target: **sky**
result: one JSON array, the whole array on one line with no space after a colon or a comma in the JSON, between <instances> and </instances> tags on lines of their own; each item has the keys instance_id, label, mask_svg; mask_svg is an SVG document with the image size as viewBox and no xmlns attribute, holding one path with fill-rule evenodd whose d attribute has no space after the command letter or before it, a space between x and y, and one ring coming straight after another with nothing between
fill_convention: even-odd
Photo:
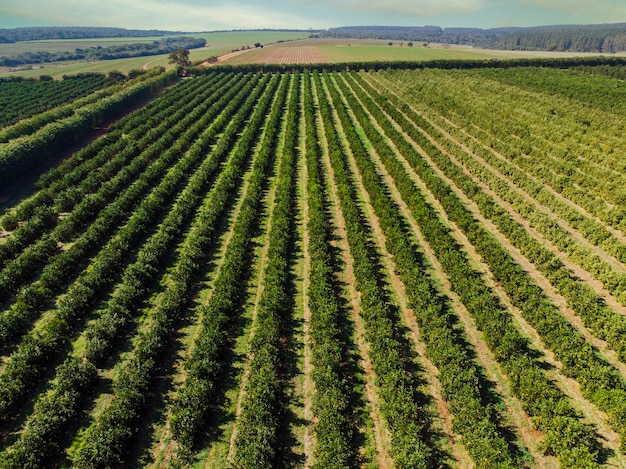
<instances>
[{"instance_id":1,"label":"sky","mask_svg":"<svg viewBox=\"0 0 626 469\"><path fill-rule=\"evenodd\" d=\"M626 22L626 0L237 0L233 1L219 0L0 0L0 29L28 26L102 26L135 29L158 29L195 32L220 30L265 28L318 29L341 26L364 25L378 25L464 27L493 28L491 27L607 23Z\"/></svg>"}]
</instances>

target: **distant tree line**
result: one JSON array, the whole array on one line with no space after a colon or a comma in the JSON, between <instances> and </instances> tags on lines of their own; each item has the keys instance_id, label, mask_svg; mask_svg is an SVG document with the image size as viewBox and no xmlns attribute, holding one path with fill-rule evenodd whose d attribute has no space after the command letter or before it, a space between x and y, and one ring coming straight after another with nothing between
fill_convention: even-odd
<instances>
[{"instance_id":1,"label":"distant tree line","mask_svg":"<svg viewBox=\"0 0 626 469\"><path fill-rule=\"evenodd\" d=\"M26 41L60 39L114 38L123 37L154 37L180 35L185 33L180 31L148 30L131 30L122 28L100 27L24 27L10 29L0 28L0 43L12 43ZM234 29L232 30L207 31L211 33L217 33L235 31L259 31L268 32L268 31L317 33L321 30L283 29L256 29L242 30Z\"/></svg>"},{"instance_id":2,"label":"distant tree line","mask_svg":"<svg viewBox=\"0 0 626 469\"><path fill-rule=\"evenodd\" d=\"M493 49L514 50L535 50L612 53L626 50L626 23L597 25L566 25L520 28L497 28L491 29L469 28L443 28L436 26L412 27L388 26L360 26L332 28L318 34L319 37L347 38L363 39L367 38L408 41L433 42L473 46Z\"/></svg>"},{"instance_id":3,"label":"distant tree line","mask_svg":"<svg viewBox=\"0 0 626 469\"><path fill-rule=\"evenodd\" d=\"M25 64L34 64L64 61L83 60L87 61L108 60L124 58L166 54L178 49L190 49L204 47L207 40L188 37L175 37L173 38L164 38L158 41L117 45L106 47L92 47L61 52L28 52L4 57L0 57L0 66L12 67Z\"/></svg>"},{"instance_id":4,"label":"distant tree line","mask_svg":"<svg viewBox=\"0 0 626 469\"><path fill-rule=\"evenodd\" d=\"M143 30L132 30L121 28L97 27L25 27L9 29L0 28L0 43L12 43L24 41L60 39L114 38L125 37L150 37L169 36L184 33L179 31Z\"/></svg>"}]
</instances>

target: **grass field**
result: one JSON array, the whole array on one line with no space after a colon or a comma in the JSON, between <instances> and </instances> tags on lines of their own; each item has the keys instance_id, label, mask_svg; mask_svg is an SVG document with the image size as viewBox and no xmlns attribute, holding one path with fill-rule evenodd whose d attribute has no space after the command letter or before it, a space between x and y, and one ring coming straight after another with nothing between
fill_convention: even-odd
<instances>
[{"instance_id":1,"label":"grass field","mask_svg":"<svg viewBox=\"0 0 626 469\"><path fill-rule=\"evenodd\" d=\"M99 47L97 46L105 47L126 44L157 41L163 37L140 37L134 38L100 38L88 39L66 40L51 40L29 41L20 42L9 44L0 44L0 56L25 53L30 52L54 52L73 51L78 48Z\"/></svg>"},{"instance_id":2,"label":"grass field","mask_svg":"<svg viewBox=\"0 0 626 469\"><path fill-rule=\"evenodd\" d=\"M64 75L90 72L103 73L115 70L125 73L133 69L147 68L159 66L170 68L167 55L112 60L108 61L48 64L42 64L36 65L34 70L19 70L13 71L0 67L0 76L15 76L34 77L44 74L59 78ZM204 59L216 55L221 55L242 47L253 46L256 42L267 43L297 39L307 35L298 33L263 31L239 31L237 32L223 32L191 34L192 37L205 38L208 45L204 48L190 51L190 57L191 61ZM0 44L0 55L8 55L15 53L42 51L49 51L54 52L72 50L77 48L112 45L157 40L161 38L117 38L111 39L40 41L25 42L13 44Z\"/></svg>"},{"instance_id":3,"label":"grass field","mask_svg":"<svg viewBox=\"0 0 626 469\"><path fill-rule=\"evenodd\" d=\"M224 59L223 63L228 64L263 63L311 63L313 58L325 63L360 61L417 61L440 60L502 59L523 57L530 58L563 57L592 56L599 54L533 51L508 51L477 49L470 47L439 44L430 44L426 47L420 41L409 48L407 42L382 40L316 39L304 39L296 43L278 44L267 47L262 50L253 50Z\"/></svg>"},{"instance_id":4,"label":"grass field","mask_svg":"<svg viewBox=\"0 0 626 469\"><path fill-rule=\"evenodd\" d=\"M524 57L532 58L590 56L595 54L556 52L528 51L506 51L475 49L465 46L453 46L438 44L430 44L427 48L417 41L412 47L408 47L407 42L378 40L304 39L294 43L290 42L274 44L259 50L251 49L239 54L234 54L220 62L228 64L263 63L302 63L325 62L374 61L412 61L450 59L500 59ZM160 66L171 68L166 55L104 61L89 63L85 62L36 65L34 70L18 70L0 69L0 76L17 75L27 77L34 77L44 74L57 78L65 75L89 72L104 73L114 70L125 73L130 70ZM201 60L212 56L228 54L233 50L251 46L257 42L268 44L304 38L304 33L239 31L231 32L199 33L191 36L205 38L208 45L204 48L190 51L191 61ZM0 44L0 54L8 54L14 50L23 52L41 50L60 51L98 45L107 45L154 40L159 38L121 38L66 41L35 41L10 45ZM387 44L393 42L392 47Z\"/></svg>"}]
</instances>

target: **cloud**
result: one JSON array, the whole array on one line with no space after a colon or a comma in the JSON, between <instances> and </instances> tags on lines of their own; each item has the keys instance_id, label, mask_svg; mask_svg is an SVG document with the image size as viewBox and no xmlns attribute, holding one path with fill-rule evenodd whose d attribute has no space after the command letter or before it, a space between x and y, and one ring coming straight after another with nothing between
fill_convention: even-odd
<instances>
[{"instance_id":1,"label":"cloud","mask_svg":"<svg viewBox=\"0 0 626 469\"><path fill-rule=\"evenodd\" d=\"M114 26L135 29L162 29L188 31L199 31L225 29L284 28L322 28L345 25L379 24L384 25L416 25L433 24L444 26L492 27L507 24L526 26L545 24L592 23L626 21L626 2L622 0L369 0L252 0L25 0L0 0L0 27L47 25Z\"/></svg>"},{"instance_id":2,"label":"cloud","mask_svg":"<svg viewBox=\"0 0 626 469\"><path fill-rule=\"evenodd\" d=\"M52 2L42 2L38 0L10 0L9 5L0 6L0 17L9 17L18 18L31 24L54 25L116 26L130 28L151 28L185 30L205 30L245 28L307 28L311 26L311 19L254 5L218 4L207 5L194 1L184 1L134 0L130 2L126 0L108 0L104 1L82 0L56 0Z\"/></svg>"},{"instance_id":3,"label":"cloud","mask_svg":"<svg viewBox=\"0 0 626 469\"><path fill-rule=\"evenodd\" d=\"M423 17L436 17L444 15L476 13L484 8L488 5L488 0L344 0L340 3L333 0L302 0L302 2L311 5L317 5L330 10L335 9L357 14L364 13L384 13L387 15L415 15L416 18Z\"/></svg>"},{"instance_id":4,"label":"cloud","mask_svg":"<svg viewBox=\"0 0 626 469\"><path fill-rule=\"evenodd\" d=\"M540 15L544 14L563 19L561 23L566 24L577 23L582 24L605 23L614 23L620 21L626 21L626 3L622 0L597 0L593 1L583 0L519 0L519 7L531 10Z\"/></svg>"}]
</instances>

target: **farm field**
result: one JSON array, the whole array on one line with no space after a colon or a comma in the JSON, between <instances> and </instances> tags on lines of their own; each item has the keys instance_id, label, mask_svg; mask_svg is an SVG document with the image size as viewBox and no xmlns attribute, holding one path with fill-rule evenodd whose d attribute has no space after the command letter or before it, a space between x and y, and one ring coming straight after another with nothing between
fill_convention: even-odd
<instances>
[{"instance_id":1,"label":"farm field","mask_svg":"<svg viewBox=\"0 0 626 469\"><path fill-rule=\"evenodd\" d=\"M375 72L231 73L214 69L164 88L157 98L109 125L104 134L40 177L33 192L7 204L0 221L0 467L240 467L557 468L626 467L626 284L625 67L582 66L565 69L530 67L464 70L390 70ZM149 75L123 89L166 83L167 76ZM242 54L283 54L297 53L285 45ZM0 135L10 135L16 124L8 122ZM89 76L84 87L99 85Z\"/></svg>"},{"instance_id":2,"label":"farm field","mask_svg":"<svg viewBox=\"0 0 626 469\"><path fill-rule=\"evenodd\" d=\"M228 65L256 63L264 64L315 63L367 62L372 61L417 61L440 60L471 60L519 58L579 57L599 55L597 54L561 52L491 50L460 46L440 44L430 44L426 47L420 42L415 42L410 48L407 41L393 41L369 39L330 39L308 38L293 42L276 44L260 49L253 49L231 57L226 57L220 62Z\"/></svg>"},{"instance_id":3,"label":"farm field","mask_svg":"<svg viewBox=\"0 0 626 469\"><path fill-rule=\"evenodd\" d=\"M64 75L83 73L107 73L113 70L125 73L134 69L146 69L161 66L169 69L173 67L168 61L168 54L142 57L91 62L75 62L48 64L38 64L34 70L11 70L5 67L0 67L0 78L13 76L36 77L43 74L58 78ZM272 31L235 31L189 34L195 38L203 38L207 40L207 46L200 49L191 49L189 59L193 61L205 59L211 56L224 54L234 49L245 47L252 47L256 42L267 43L292 40L307 37L306 33ZM118 38L19 42L14 44L0 44L0 56L30 52L46 51L50 52L71 51L79 48L136 43L162 39L162 37L154 38L138 37L140 38Z\"/></svg>"},{"instance_id":4,"label":"farm field","mask_svg":"<svg viewBox=\"0 0 626 469\"><path fill-rule=\"evenodd\" d=\"M235 31L191 34L192 37L207 39L207 47L190 50L190 60L200 61L213 56L222 56L219 63L228 65L258 63L262 64L315 63L333 63L357 61L407 61L536 58L597 56L599 54L537 51L512 51L477 49L465 46L430 44L427 48L417 41L411 48L404 41L393 41L393 47L387 44L391 41L367 39L323 39L307 38L306 34L270 31ZM0 78L16 76L31 78L45 74L59 80L62 76L83 73L107 73L111 71L126 73L132 70L162 67L169 69L173 67L168 61L168 54L142 57L91 62L73 62L35 65L34 69L14 70L0 66ZM55 52L85 47L102 46L146 41L156 38L119 38L113 39L34 41L11 44L0 44L0 55L24 52L46 51ZM252 47L257 41L268 45L261 49ZM610 56L624 56L621 52ZM231 55L236 48L242 50Z\"/></svg>"},{"instance_id":5,"label":"farm field","mask_svg":"<svg viewBox=\"0 0 626 469\"><path fill-rule=\"evenodd\" d=\"M97 38L75 39L36 40L32 41L22 41L14 43L4 43L0 44L0 56L30 52L39 52L43 51L50 52L56 52L73 51L78 48L100 47L104 47L145 42L158 41L164 37L125 37L121 38Z\"/></svg>"},{"instance_id":6,"label":"farm field","mask_svg":"<svg viewBox=\"0 0 626 469\"><path fill-rule=\"evenodd\" d=\"M256 48L257 49L235 53L230 56L225 56L219 59L219 64L248 64L252 63L267 64L305 64L324 63L328 62L327 58L322 52L320 48L313 46L307 46L298 44L289 46Z\"/></svg>"}]
</instances>

